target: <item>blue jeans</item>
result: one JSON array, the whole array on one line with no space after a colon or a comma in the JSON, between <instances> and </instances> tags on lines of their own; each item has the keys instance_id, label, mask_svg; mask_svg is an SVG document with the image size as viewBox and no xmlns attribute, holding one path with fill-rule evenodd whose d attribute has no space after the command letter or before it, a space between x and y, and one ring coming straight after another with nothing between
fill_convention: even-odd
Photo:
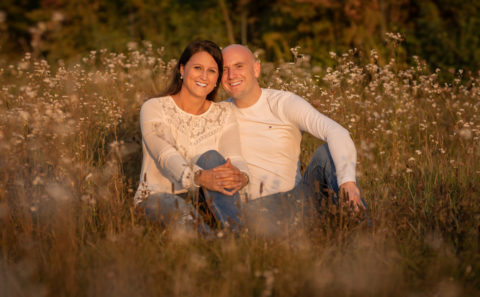
<instances>
[{"instance_id":1,"label":"blue jeans","mask_svg":"<svg viewBox=\"0 0 480 297\"><path fill-rule=\"evenodd\" d=\"M335 166L327 144L322 144L314 153L311 160L306 169L301 181L291 190L285 192L281 192L258 198L250 201L244 206L244 210L247 217L247 225L256 232L268 235L278 235L287 229L303 222L305 218L310 218L320 214L322 202L326 199L332 199L333 203L337 204L339 195L339 186L337 182Z\"/></svg>"},{"instance_id":2,"label":"blue jeans","mask_svg":"<svg viewBox=\"0 0 480 297\"><path fill-rule=\"evenodd\" d=\"M200 188L198 192L191 193L182 196L168 193L159 193L151 195L144 201L140 204L145 208L146 215L150 220L162 223L171 223L185 225L193 225L197 223L204 229L209 230L206 220L221 228L231 227L235 232L241 225L240 218L240 211L238 207L240 200L238 192L234 196L229 196L221 193ZM227 162L222 155L213 149L202 154L197 161L197 165L205 170L212 169ZM185 200L186 197L191 197L192 204Z\"/></svg>"}]
</instances>

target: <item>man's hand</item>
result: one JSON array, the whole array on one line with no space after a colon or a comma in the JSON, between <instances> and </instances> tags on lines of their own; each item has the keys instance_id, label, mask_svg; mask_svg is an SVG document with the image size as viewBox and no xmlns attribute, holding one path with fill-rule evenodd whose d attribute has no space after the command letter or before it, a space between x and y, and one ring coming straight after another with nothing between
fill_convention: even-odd
<instances>
[{"instance_id":1,"label":"man's hand","mask_svg":"<svg viewBox=\"0 0 480 297\"><path fill-rule=\"evenodd\" d=\"M354 208L357 212L358 211L360 207L361 209L365 209L365 205L363 203L360 196L360 192L358 188L355 183L356 182L346 182L341 185L340 186L340 194L345 196L348 197L348 201Z\"/></svg>"},{"instance_id":2,"label":"man's hand","mask_svg":"<svg viewBox=\"0 0 480 297\"><path fill-rule=\"evenodd\" d=\"M215 173L216 180L219 185L229 190L233 195L245 186L248 182L248 176L242 172L236 167L231 163L230 159L226 159L226 163L213 169Z\"/></svg>"},{"instance_id":3,"label":"man's hand","mask_svg":"<svg viewBox=\"0 0 480 297\"><path fill-rule=\"evenodd\" d=\"M248 177L242 172L237 168L231 164L231 162L228 158L225 164L224 164L209 170L202 170L200 174L195 182L199 185L213 191L215 191L231 196L233 195L246 185L248 181Z\"/></svg>"}]
</instances>

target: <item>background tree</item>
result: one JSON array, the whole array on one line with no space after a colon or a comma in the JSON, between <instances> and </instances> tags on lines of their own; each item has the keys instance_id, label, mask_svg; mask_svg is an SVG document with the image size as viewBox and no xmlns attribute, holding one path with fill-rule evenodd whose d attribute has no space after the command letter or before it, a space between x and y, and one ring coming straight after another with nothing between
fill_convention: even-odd
<instances>
[{"instance_id":1,"label":"background tree","mask_svg":"<svg viewBox=\"0 0 480 297\"><path fill-rule=\"evenodd\" d=\"M68 0L19 1L5 0L0 3L1 58L18 59L26 51L53 61L78 57L88 51L104 48L120 52L127 49L127 44L144 40L151 41L154 46L164 47L166 57L175 57L189 41L199 38L211 39L224 46L232 42L247 44L255 48L265 49L265 59L272 61L289 61L293 58L289 49L300 45L302 53L310 55L313 63L324 65L331 63L329 51L343 52L351 48L357 48L360 55L368 56L369 51L375 48L379 53L379 62L385 61L391 53L385 42L385 33L390 32L400 32L406 39L396 51L398 60L415 55L423 57L432 68L461 68L478 70L480 63L480 2L473 0L456 1L450 0L430 0L422 1L400 0L273 0L208 0L204 1L184 0Z\"/></svg>"}]
</instances>

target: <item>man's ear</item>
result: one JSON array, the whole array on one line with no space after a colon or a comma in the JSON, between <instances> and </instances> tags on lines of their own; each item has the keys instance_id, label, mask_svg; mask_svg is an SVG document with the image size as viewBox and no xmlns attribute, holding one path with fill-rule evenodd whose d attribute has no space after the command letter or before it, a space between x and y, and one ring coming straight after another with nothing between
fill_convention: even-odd
<instances>
[{"instance_id":1,"label":"man's ear","mask_svg":"<svg viewBox=\"0 0 480 297\"><path fill-rule=\"evenodd\" d=\"M261 66L260 62L256 61L254 64L254 73L256 78L259 78L261 71Z\"/></svg>"}]
</instances>

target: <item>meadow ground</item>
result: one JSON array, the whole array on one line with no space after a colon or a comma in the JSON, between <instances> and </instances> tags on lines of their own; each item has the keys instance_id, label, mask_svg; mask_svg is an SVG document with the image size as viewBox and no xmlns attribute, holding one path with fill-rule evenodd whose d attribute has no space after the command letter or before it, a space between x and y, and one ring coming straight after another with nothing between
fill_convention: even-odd
<instances>
[{"instance_id":1,"label":"meadow ground","mask_svg":"<svg viewBox=\"0 0 480 297\"><path fill-rule=\"evenodd\" d=\"M132 198L138 184L141 161L140 133L138 119L141 103L162 89L175 61L163 61L162 52L146 43L123 54L98 50L70 65L51 66L43 60L35 60L28 55L15 65L0 60L0 296L395 296L480 296L480 140L480 74L453 70L429 70L419 57L412 66L405 66L392 59L380 64L373 50L368 63L362 62L354 51L337 56L331 53L336 66L326 69L311 67L307 57L297 56L294 63L264 64L262 85L292 91L304 97L322 112L349 129L358 151L358 176L365 199L369 205L370 225L344 207L331 206L314 224L287 231L283 238L265 239L245 231L236 236L221 232L216 239L206 239L194 233L169 226L162 228L150 223L132 208ZM305 134L301 161L306 163L319 141Z\"/></svg>"}]
</instances>

